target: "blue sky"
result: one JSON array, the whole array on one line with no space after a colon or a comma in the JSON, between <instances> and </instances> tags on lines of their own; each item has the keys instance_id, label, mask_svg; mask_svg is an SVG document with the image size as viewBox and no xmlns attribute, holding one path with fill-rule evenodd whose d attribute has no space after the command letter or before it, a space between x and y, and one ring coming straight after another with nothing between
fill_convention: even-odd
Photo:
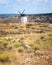
<instances>
[{"instance_id":1,"label":"blue sky","mask_svg":"<svg viewBox=\"0 0 52 65\"><path fill-rule=\"evenodd\" d=\"M16 14L14 13L18 14L18 10L23 11L25 8L25 13L28 14L33 14L46 13L52 13L52 0L0 0L0 14L9 14L13 13Z\"/></svg>"}]
</instances>

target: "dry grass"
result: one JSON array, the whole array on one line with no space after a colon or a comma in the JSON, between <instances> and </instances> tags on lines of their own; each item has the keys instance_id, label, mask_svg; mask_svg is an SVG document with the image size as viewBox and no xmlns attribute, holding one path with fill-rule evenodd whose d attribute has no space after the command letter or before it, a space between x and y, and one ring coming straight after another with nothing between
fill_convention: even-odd
<instances>
[{"instance_id":1,"label":"dry grass","mask_svg":"<svg viewBox=\"0 0 52 65\"><path fill-rule=\"evenodd\" d=\"M43 23L26 23L28 24L20 23L16 23L18 24L14 23L15 24L10 23L11 24L0 24L0 57L1 61L0 59L0 65L17 65L15 64L24 65L51 65L52 64L51 59L52 61L52 24L49 24L45 23L47 24ZM6 61L2 62L1 60L5 60L9 58L7 57L9 57L10 61ZM6 52L8 53L5 53ZM9 52L9 55L8 54Z\"/></svg>"}]
</instances>

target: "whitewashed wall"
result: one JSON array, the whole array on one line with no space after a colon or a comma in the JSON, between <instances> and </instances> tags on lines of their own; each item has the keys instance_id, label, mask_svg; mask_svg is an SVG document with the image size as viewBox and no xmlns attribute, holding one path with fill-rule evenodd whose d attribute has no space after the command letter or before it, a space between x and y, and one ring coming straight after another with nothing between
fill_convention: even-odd
<instances>
[{"instance_id":1,"label":"whitewashed wall","mask_svg":"<svg viewBox=\"0 0 52 65\"><path fill-rule=\"evenodd\" d=\"M26 23L27 21L27 16L23 17L21 17L21 22Z\"/></svg>"}]
</instances>

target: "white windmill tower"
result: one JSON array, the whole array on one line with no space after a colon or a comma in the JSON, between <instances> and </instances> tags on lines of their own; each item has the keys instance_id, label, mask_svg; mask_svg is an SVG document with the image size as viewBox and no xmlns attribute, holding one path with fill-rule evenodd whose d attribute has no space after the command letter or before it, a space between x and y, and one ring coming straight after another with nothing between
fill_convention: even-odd
<instances>
[{"instance_id":1,"label":"white windmill tower","mask_svg":"<svg viewBox=\"0 0 52 65\"><path fill-rule=\"evenodd\" d=\"M20 21L24 23L28 22L27 21L27 15L25 14L24 13L25 10L21 11L23 12L18 11L20 15L19 18L20 16Z\"/></svg>"}]
</instances>

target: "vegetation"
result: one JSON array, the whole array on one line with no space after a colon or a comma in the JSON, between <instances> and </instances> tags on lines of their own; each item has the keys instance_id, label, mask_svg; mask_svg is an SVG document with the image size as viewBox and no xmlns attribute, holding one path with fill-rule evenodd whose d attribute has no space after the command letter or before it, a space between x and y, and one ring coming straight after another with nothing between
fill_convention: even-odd
<instances>
[{"instance_id":1,"label":"vegetation","mask_svg":"<svg viewBox=\"0 0 52 65\"><path fill-rule=\"evenodd\" d=\"M26 27L27 28L29 28L34 25L31 24L27 24Z\"/></svg>"},{"instance_id":2,"label":"vegetation","mask_svg":"<svg viewBox=\"0 0 52 65\"><path fill-rule=\"evenodd\" d=\"M20 42L16 42L14 45L15 48L16 46L16 48L21 46L21 43Z\"/></svg>"},{"instance_id":3,"label":"vegetation","mask_svg":"<svg viewBox=\"0 0 52 65\"><path fill-rule=\"evenodd\" d=\"M18 52L20 52L20 53L24 51L24 48L22 46L18 48Z\"/></svg>"},{"instance_id":4,"label":"vegetation","mask_svg":"<svg viewBox=\"0 0 52 65\"><path fill-rule=\"evenodd\" d=\"M0 54L0 61L2 62L6 62L10 61L10 57L11 57L9 53L8 52L4 52Z\"/></svg>"},{"instance_id":5,"label":"vegetation","mask_svg":"<svg viewBox=\"0 0 52 65\"><path fill-rule=\"evenodd\" d=\"M31 48L35 51L40 49L40 45L35 43L34 44L30 44Z\"/></svg>"}]
</instances>

